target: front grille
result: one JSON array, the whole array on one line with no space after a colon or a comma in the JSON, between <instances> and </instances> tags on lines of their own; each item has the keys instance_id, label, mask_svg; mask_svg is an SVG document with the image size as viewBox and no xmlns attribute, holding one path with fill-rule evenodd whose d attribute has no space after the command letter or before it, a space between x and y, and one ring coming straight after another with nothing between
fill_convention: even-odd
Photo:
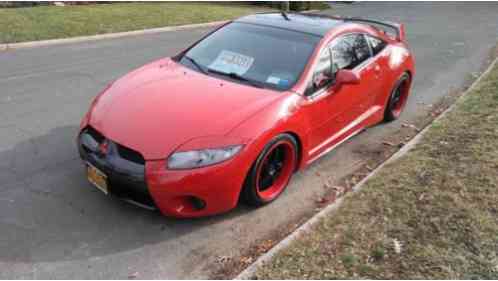
<instances>
[{"instance_id":1,"label":"front grille","mask_svg":"<svg viewBox=\"0 0 498 281\"><path fill-rule=\"evenodd\" d=\"M102 153L99 148L99 145L106 140L105 136L93 128L89 126L82 131L79 140L79 146L82 159L90 163L106 174L108 178L108 185L110 193L128 201L130 200L155 209L155 203L149 193L145 178L145 160L141 154L129 148L109 140L109 148L106 153Z\"/></svg>"},{"instance_id":2,"label":"front grille","mask_svg":"<svg viewBox=\"0 0 498 281\"><path fill-rule=\"evenodd\" d=\"M141 154L131 149L116 143L118 154L123 158L129 161L139 164L143 165L145 164L145 160Z\"/></svg>"},{"instance_id":3,"label":"front grille","mask_svg":"<svg viewBox=\"0 0 498 281\"><path fill-rule=\"evenodd\" d=\"M118 154L124 159L137 164L144 165L145 165L145 160L143 156L138 152L134 150L117 143L113 142L115 145L117 149ZM105 137L99 132L93 128L89 126L83 131L83 132L89 135L99 144L101 144L105 139ZM88 154L89 151L87 147L83 147Z\"/></svg>"},{"instance_id":4,"label":"front grille","mask_svg":"<svg viewBox=\"0 0 498 281\"><path fill-rule=\"evenodd\" d=\"M100 144L106 138L103 135L93 128L89 126L83 131L86 133L90 135L96 142Z\"/></svg>"}]
</instances>

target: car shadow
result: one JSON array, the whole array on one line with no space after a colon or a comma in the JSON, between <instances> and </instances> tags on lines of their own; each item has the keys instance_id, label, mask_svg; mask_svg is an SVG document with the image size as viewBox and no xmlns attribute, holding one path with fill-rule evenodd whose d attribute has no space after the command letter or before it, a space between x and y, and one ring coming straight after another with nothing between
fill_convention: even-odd
<instances>
[{"instance_id":1,"label":"car shadow","mask_svg":"<svg viewBox=\"0 0 498 281\"><path fill-rule=\"evenodd\" d=\"M252 209L245 206L241 206L226 214L212 217L195 219L177 219L165 217L158 212L143 209L104 194L87 182L82 163L78 156L75 142L78 126L64 126L52 129L47 134L26 139L18 143L10 149L0 152L0 234L0 262L42 262L76 260L108 255L176 239L205 227L236 218Z\"/></svg>"}]
</instances>

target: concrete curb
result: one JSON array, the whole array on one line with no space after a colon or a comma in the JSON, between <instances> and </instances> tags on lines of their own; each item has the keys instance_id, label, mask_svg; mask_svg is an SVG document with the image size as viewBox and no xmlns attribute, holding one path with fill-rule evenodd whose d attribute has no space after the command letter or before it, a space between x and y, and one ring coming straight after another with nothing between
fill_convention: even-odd
<instances>
[{"instance_id":1,"label":"concrete curb","mask_svg":"<svg viewBox=\"0 0 498 281\"><path fill-rule=\"evenodd\" d=\"M257 270L279 252L288 246L302 235L310 231L322 218L336 210L342 203L344 199L343 196L336 201L325 208L315 215L267 252L261 256L253 263L238 275L234 280L245 280L252 279ZM375 169L357 184L352 188L352 192L356 192L360 191L366 182L375 175L386 165L396 160L404 155L419 143L423 136L430 128L433 123L440 120L455 108L458 101L460 100L473 90L476 86L491 70L498 62L498 58L495 59L488 67L456 101L430 123L420 132L406 144L403 147Z\"/></svg>"},{"instance_id":2,"label":"concrete curb","mask_svg":"<svg viewBox=\"0 0 498 281\"><path fill-rule=\"evenodd\" d=\"M14 43L0 44L0 51L5 51L13 49L29 48L36 47L83 42L117 38L149 34L153 34L172 31L188 30L191 29L207 27L213 27L221 25L229 21L216 21L206 23L192 24L176 26L172 26L157 28L124 32L103 34L68 38L37 41L24 42L18 43Z\"/></svg>"}]
</instances>

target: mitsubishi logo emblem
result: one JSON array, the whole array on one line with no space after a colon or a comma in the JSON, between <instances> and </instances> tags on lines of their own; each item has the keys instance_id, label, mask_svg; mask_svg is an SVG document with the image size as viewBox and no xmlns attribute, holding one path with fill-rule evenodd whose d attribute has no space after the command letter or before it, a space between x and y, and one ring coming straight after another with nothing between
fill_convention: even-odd
<instances>
[{"instance_id":1,"label":"mitsubishi logo emblem","mask_svg":"<svg viewBox=\"0 0 498 281\"><path fill-rule=\"evenodd\" d=\"M108 141L106 140L105 140L98 146L98 150L99 154L103 156L107 154L108 153L109 145Z\"/></svg>"}]
</instances>

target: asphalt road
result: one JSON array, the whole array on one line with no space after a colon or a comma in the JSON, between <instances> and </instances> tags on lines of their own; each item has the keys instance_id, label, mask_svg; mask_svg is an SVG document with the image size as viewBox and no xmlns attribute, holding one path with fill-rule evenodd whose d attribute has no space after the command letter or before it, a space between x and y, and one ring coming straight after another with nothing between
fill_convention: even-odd
<instances>
[{"instance_id":1,"label":"asphalt road","mask_svg":"<svg viewBox=\"0 0 498 281\"><path fill-rule=\"evenodd\" d=\"M209 218L190 220L178 220L167 218L105 196L87 183L74 143L79 121L93 96L109 82L134 68L156 59L174 54L207 32L208 28L93 42L0 52L0 278L112 278L125 278L135 274L139 278L190 278L207 277L216 267L216 260L221 256L234 257L254 242L314 209L316 197L323 193L323 180L318 174L333 175L336 179L352 171L354 164L385 137L399 129L400 122L374 127L363 133L315 163L307 170L297 174L289 188L280 199L266 207L255 210L242 206L227 214ZM341 5L329 13L380 18L404 22L407 26L408 39L417 59L417 74L412 95L403 121L409 121L428 113L427 104L434 103L447 94L450 89L461 86L468 74L477 72L498 38L498 3L360 3L352 5Z\"/></svg>"}]
</instances>

